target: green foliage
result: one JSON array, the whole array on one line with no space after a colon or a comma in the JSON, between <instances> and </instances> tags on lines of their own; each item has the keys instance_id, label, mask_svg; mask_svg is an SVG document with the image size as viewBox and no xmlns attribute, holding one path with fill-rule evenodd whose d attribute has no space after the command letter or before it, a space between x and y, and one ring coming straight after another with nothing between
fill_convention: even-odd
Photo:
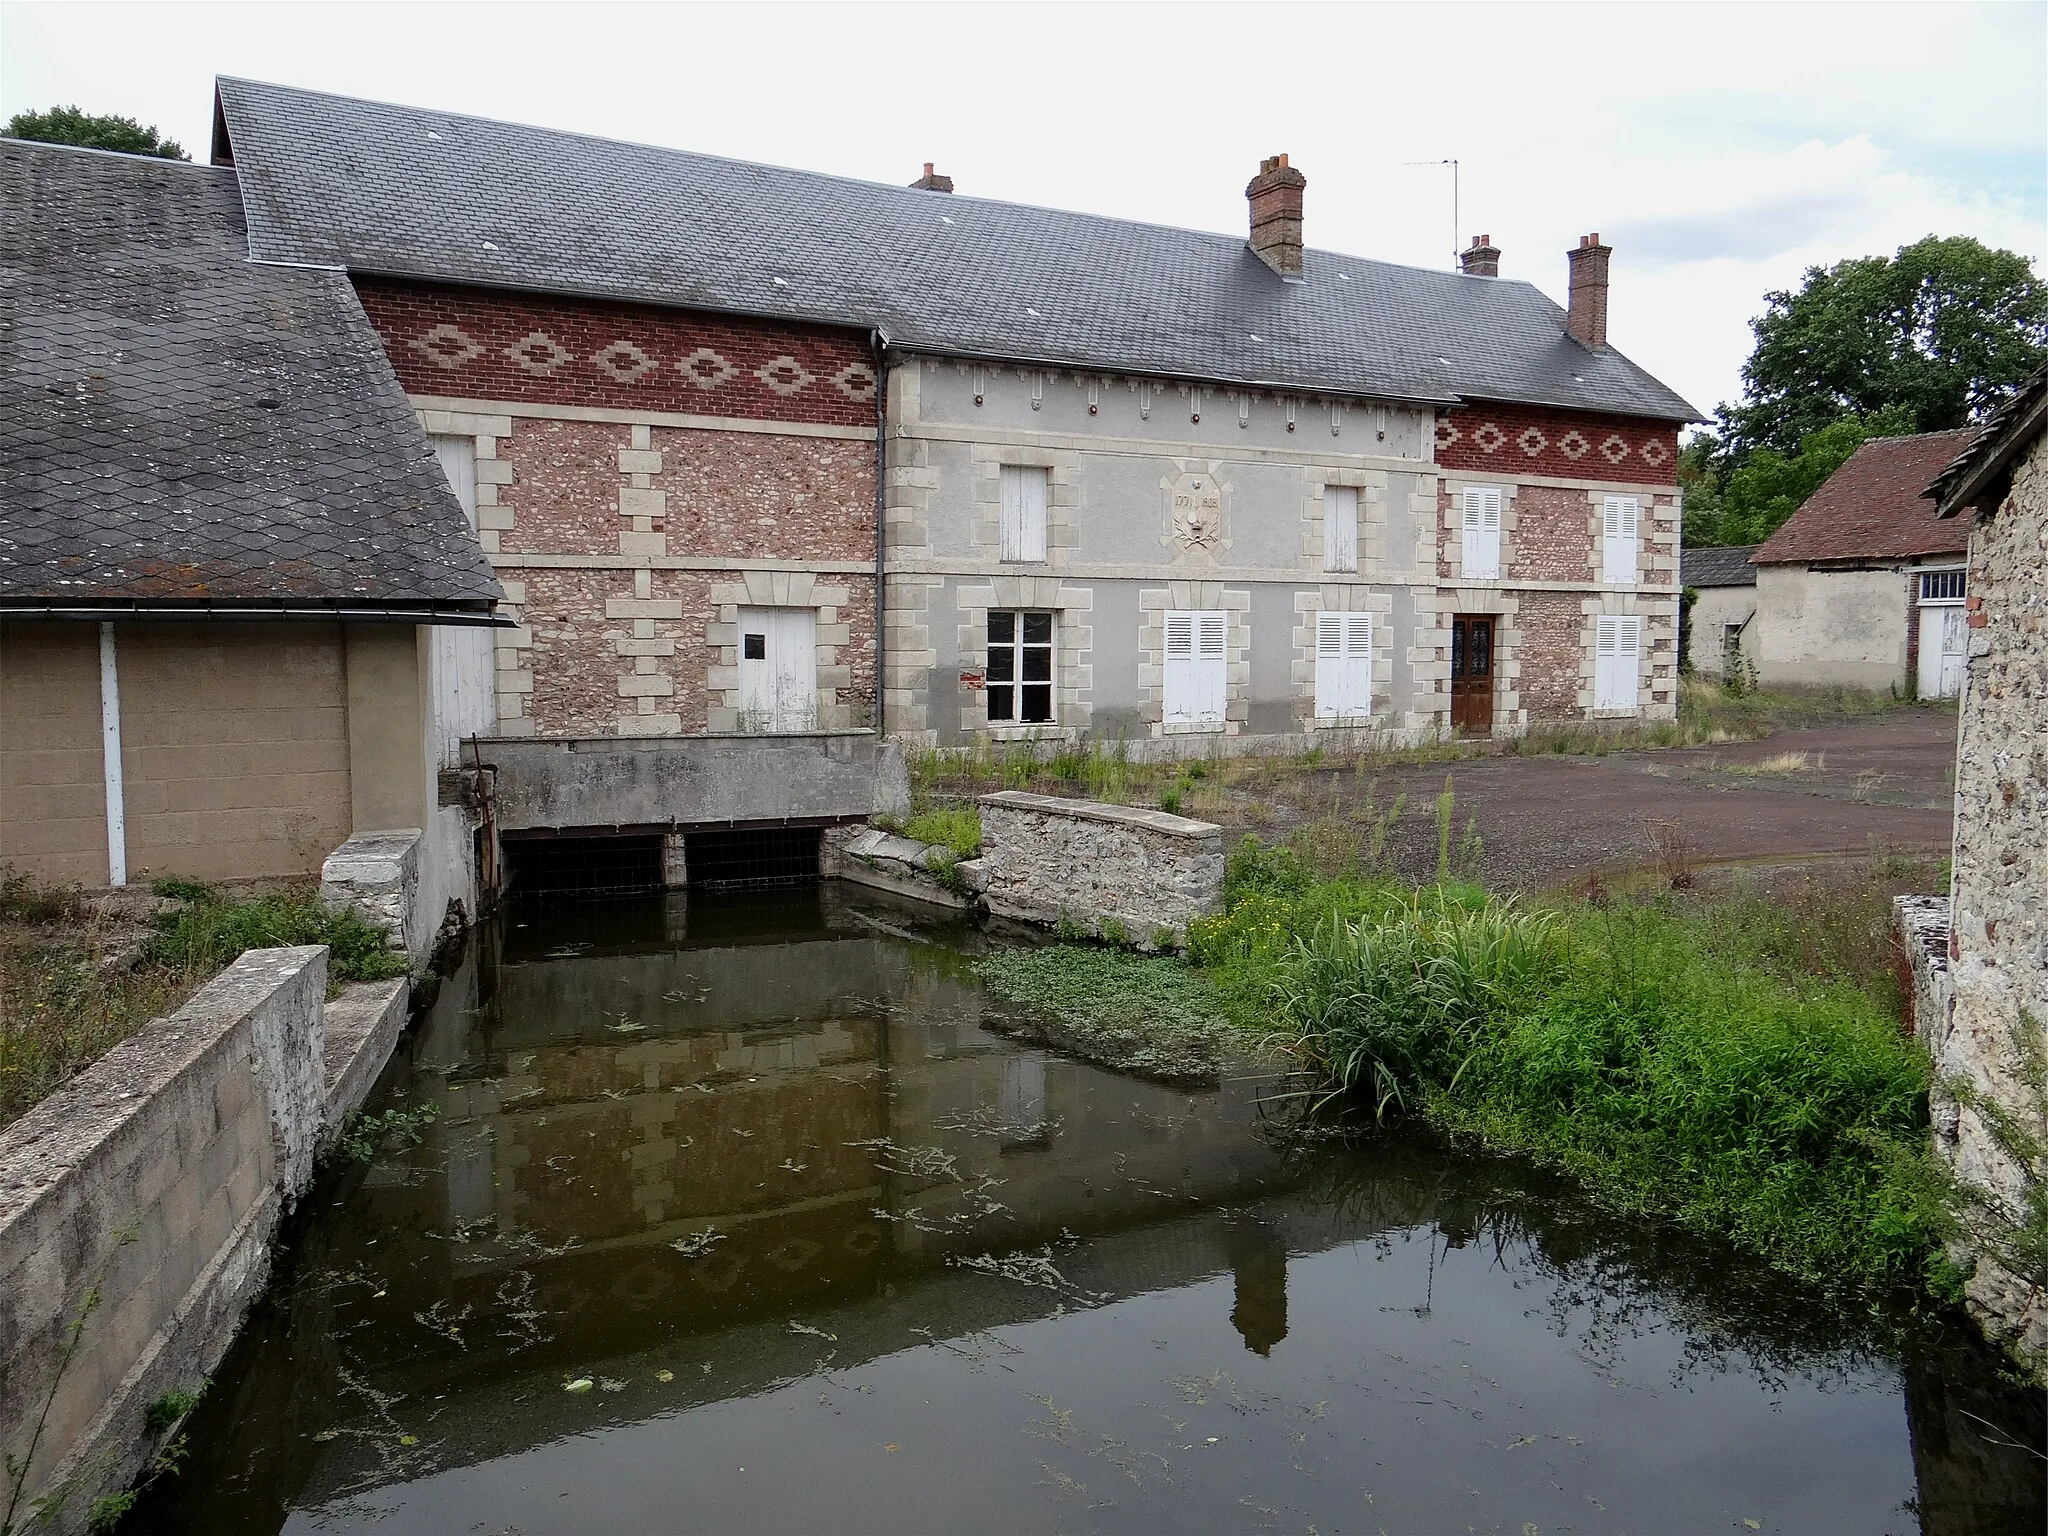
<instances>
[{"instance_id":1,"label":"green foliage","mask_svg":"<svg viewBox=\"0 0 2048 1536\"><path fill-rule=\"evenodd\" d=\"M1162 789L1158 797L1158 805L1161 810L1171 814L1179 814L1183 803L1183 793L1181 785L1177 782Z\"/></svg>"},{"instance_id":2,"label":"green foliage","mask_svg":"<svg viewBox=\"0 0 2048 1536\"><path fill-rule=\"evenodd\" d=\"M190 159L176 142L161 138L154 126L144 127L131 117L89 114L74 106L61 106L42 111L25 110L15 114L6 124L5 136L25 140L68 145L179 160Z\"/></svg>"},{"instance_id":3,"label":"green foliage","mask_svg":"<svg viewBox=\"0 0 2048 1536\"><path fill-rule=\"evenodd\" d=\"M89 907L80 888L42 886L26 874L0 865L0 922L46 925L80 922L89 915Z\"/></svg>"},{"instance_id":4,"label":"green foliage","mask_svg":"<svg viewBox=\"0 0 2048 1536\"><path fill-rule=\"evenodd\" d=\"M1119 1070L1174 1083L1214 1083L1228 1057L1245 1046L1245 1038L1230 1024L1214 988L1202 975L1173 958L1140 956L1129 950L1063 942L1046 948L1005 950L980 961L975 969L993 993L1030 1010L1014 1018L993 1020L997 1025Z\"/></svg>"},{"instance_id":5,"label":"green foliage","mask_svg":"<svg viewBox=\"0 0 2048 1536\"><path fill-rule=\"evenodd\" d=\"M927 809L912 817L902 830L903 835L920 842L948 847L958 859L970 859L980 854L983 834L979 808L971 806Z\"/></svg>"},{"instance_id":6,"label":"green foliage","mask_svg":"<svg viewBox=\"0 0 2048 1536\"><path fill-rule=\"evenodd\" d=\"M173 1427L194 1409L212 1384L210 1377L202 1377L193 1387L171 1389L161 1394L148 1405L145 1411L145 1430L152 1435L161 1435Z\"/></svg>"},{"instance_id":7,"label":"green foliage","mask_svg":"<svg viewBox=\"0 0 2048 1536\"><path fill-rule=\"evenodd\" d=\"M1377 921L1328 922L1292 944L1267 989L1287 1046L1329 1091L1360 1096L1378 1114L1419 1110L1437 1130L1494 1151L1520 1154L1582 1180L1597 1199L1630 1215L1663 1217L1729 1240L1808 1281L1875 1290L1921 1280L1951 1222L1943 1178L1926 1144L1927 1062L1898 1029L1895 996L1863 912L1840 921L1756 892L1718 907L1572 905L1544 917L1489 901L1482 910L1435 914L1420 902Z\"/></svg>"},{"instance_id":8,"label":"green foliage","mask_svg":"<svg viewBox=\"0 0 2048 1536\"><path fill-rule=\"evenodd\" d=\"M151 947L152 957L165 964L219 969L248 949L317 944L329 945L329 977L338 981L368 981L406 975L410 967L406 955L389 947L386 933L368 923L353 909L330 910L314 897L275 893L244 901L227 901L205 886L189 886L195 893L182 907L160 919Z\"/></svg>"},{"instance_id":9,"label":"green foliage","mask_svg":"<svg viewBox=\"0 0 2048 1536\"><path fill-rule=\"evenodd\" d=\"M1898 413L1893 431L1926 432L1953 429L1980 417L2048 360L2048 293L2025 257L1962 237L1926 237L1888 257L1874 256L1806 270L1799 290L1766 293L1767 310L1751 323L1757 342L1744 370L1745 400L1722 411L1731 445L1740 459L1766 447L1790 457L1814 434L1843 420Z\"/></svg>"},{"instance_id":10,"label":"green foliage","mask_svg":"<svg viewBox=\"0 0 2048 1536\"><path fill-rule=\"evenodd\" d=\"M342 1130L336 1148L338 1155L350 1161L365 1164L374 1162L387 1142L394 1139L406 1146L418 1146L423 1140L426 1127L439 1118L439 1105L432 1100L409 1108L395 1107L374 1114L359 1110L351 1115Z\"/></svg>"},{"instance_id":11,"label":"green foliage","mask_svg":"<svg viewBox=\"0 0 2048 1536\"><path fill-rule=\"evenodd\" d=\"M153 880L151 886L152 893L160 898L186 901L209 902L219 899L213 887L203 882L176 876L166 876Z\"/></svg>"},{"instance_id":12,"label":"green foliage","mask_svg":"<svg viewBox=\"0 0 2048 1536\"><path fill-rule=\"evenodd\" d=\"M1868 439L1898 435L1913 430L1909 411L1895 405L1866 417L1844 417L1806 435L1791 453L1769 446L1755 448L1739 460L1731 457L1717 440L1708 435L1687 446L1687 452L1703 453L1706 461L1700 485L1712 487L1697 493L1689 489L1685 499L1685 543L1694 546L1754 544L1768 538Z\"/></svg>"}]
</instances>

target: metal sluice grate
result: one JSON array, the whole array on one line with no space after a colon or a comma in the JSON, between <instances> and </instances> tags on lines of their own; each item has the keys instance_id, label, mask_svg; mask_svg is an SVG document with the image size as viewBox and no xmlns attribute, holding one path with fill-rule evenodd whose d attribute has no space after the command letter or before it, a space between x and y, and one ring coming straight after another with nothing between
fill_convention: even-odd
<instances>
[{"instance_id":1,"label":"metal sluice grate","mask_svg":"<svg viewBox=\"0 0 2048 1536\"><path fill-rule=\"evenodd\" d=\"M636 897L661 893L664 883L663 838L657 834L507 839L504 845L511 886L520 897L572 900Z\"/></svg>"},{"instance_id":2,"label":"metal sluice grate","mask_svg":"<svg viewBox=\"0 0 2048 1536\"><path fill-rule=\"evenodd\" d=\"M798 885L815 882L819 877L820 827L770 827L766 828L731 828L686 832L685 853L688 886L693 889L723 889Z\"/></svg>"}]
</instances>

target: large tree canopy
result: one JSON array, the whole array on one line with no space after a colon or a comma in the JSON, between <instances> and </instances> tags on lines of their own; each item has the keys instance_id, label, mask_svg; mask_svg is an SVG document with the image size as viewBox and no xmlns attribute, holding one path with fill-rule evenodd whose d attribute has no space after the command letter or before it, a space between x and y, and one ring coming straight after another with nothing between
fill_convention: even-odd
<instances>
[{"instance_id":1,"label":"large tree canopy","mask_svg":"<svg viewBox=\"0 0 2048 1536\"><path fill-rule=\"evenodd\" d=\"M1751 323L1757 343L1744 369L1744 401L1723 411L1727 444L1738 457L1763 446L1791 455L1807 435L1843 419L1902 407L1911 416L1906 431L1927 432L1960 428L2023 381L2048 358L2048 293L2020 254L1988 248L1970 237L1928 237L1888 257L1869 257L1808 269L1799 292L1768 292L1766 312Z\"/></svg>"},{"instance_id":2,"label":"large tree canopy","mask_svg":"<svg viewBox=\"0 0 2048 1536\"><path fill-rule=\"evenodd\" d=\"M176 142L162 139L153 125L145 128L134 119L120 116L87 114L74 105L41 112L26 110L15 114L7 123L4 135L21 139L182 160L189 158Z\"/></svg>"},{"instance_id":3,"label":"large tree canopy","mask_svg":"<svg viewBox=\"0 0 2048 1536\"><path fill-rule=\"evenodd\" d=\"M1953 429L1979 418L2048 359L2048 292L2023 256L1964 237L1928 237L1887 256L1866 257L1807 270L1800 290L1768 292L1766 312L1751 322L1757 343L1743 371L1744 397L1719 409L1719 431L1694 438L1681 454L1680 474L1686 493L1685 539L1693 545L1752 543L1769 536L1866 438Z\"/></svg>"}]
</instances>

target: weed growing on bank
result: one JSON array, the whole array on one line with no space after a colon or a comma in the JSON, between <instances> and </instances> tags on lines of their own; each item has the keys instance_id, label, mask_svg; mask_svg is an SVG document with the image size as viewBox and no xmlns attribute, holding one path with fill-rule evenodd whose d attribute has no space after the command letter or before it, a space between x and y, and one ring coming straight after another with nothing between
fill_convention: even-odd
<instances>
[{"instance_id":1,"label":"weed growing on bank","mask_svg":"<svg viewBox=\"0 0 2048 1536\"><path fill-rule=\"evenodd\" d=\"M1211 981L1177 959L1070 940L1045 947L1000 951L979 962L975 970L994 994L1029 1010L984 1022L1088 1060L1154 1080L1190 1085L1216 1083L1230 1055L1245 1048L1246 1038L1233 1026Z\"/></svg>"},{"instance_id":2,"label":"weed growing on bank","mask_svg":"<svg viewBox=\"0 0 2048 1536\"><path fill-rule=\"evenodd\" d=\"M409 957L389 945L387 935L351 909L331 910L310 894L274 893L246 900L232 900L197 882L167 881L158 885L157 894L179 897L183 904L160 919L151 947L151 957L168 965L220 969L249 949L321 944L329 946L328 975L335 982L381 980L409 973Z\"/></svg>"}]
</instances>

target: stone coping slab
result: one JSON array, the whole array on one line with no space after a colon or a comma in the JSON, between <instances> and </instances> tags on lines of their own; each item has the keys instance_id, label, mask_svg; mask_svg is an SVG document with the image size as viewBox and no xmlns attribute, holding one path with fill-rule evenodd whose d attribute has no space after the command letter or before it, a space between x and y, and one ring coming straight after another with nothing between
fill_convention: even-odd
<instances>
[{"instance_id":1,"label":"stone coping slab","mask_svg":"<svg viewBox=\"0 0 2048 1536\"><path fill-rule=\"evenodd\" d=\"M1221 836L1221 826L1154 809L1066 799L1012 790L991 792L978 798L982 805L1141 828L1168 836L1199 840Z\"/></svg>"}]
</instances>

